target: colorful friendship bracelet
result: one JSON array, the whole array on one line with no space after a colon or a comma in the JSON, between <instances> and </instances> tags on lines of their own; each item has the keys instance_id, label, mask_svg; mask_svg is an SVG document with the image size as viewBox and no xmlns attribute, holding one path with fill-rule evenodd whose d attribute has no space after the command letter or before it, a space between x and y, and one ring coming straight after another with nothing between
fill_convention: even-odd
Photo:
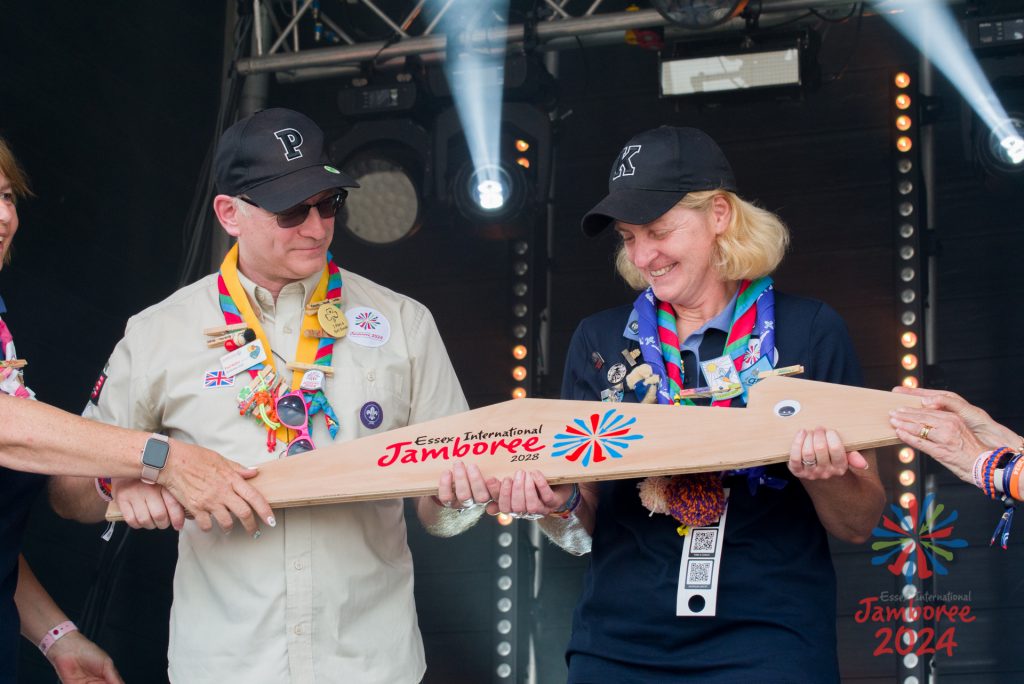
<instances>
[{"instance_id":1,"label":"colorful friendship bracelet","mask_svg":"<svg viewBox=\"0 0 1024 684\"><path fill-rule=\"evenodd\" d=\"M578 507L582 499L579 485L574 482L572 491L569 497L564 504L557 509L553 510L549 515L555 517L566 519L570 518Z\"/></svg>"},{"instance_id":2,"label":"colorful friendship bracelet","mask_svg":"<svg viewBox=\"0 0 1024 684\"><path fill-rule=\"evenodd\" d=\"M94 483L98 494L103 500L109 503L113 501L111 483L111 478L96 478Z\"/></svg>"}]
</instances>

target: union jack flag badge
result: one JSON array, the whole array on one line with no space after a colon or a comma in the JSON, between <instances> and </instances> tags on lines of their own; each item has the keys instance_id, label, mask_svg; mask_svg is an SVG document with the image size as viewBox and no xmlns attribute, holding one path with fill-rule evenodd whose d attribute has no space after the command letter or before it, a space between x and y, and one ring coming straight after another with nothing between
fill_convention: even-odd
<instances>
[{"instance_id":1,"label":"union jack flag badge","mask_svg":"<svg viewBox=\"0 0 1024 684\"><path fill-rule=\"evenodd\" d=\"M234 382L234 377L228 375L222 370L218 369L205 372L204 387L209 388L228 386L233 386Z\"/></svg>"}]
</instances>

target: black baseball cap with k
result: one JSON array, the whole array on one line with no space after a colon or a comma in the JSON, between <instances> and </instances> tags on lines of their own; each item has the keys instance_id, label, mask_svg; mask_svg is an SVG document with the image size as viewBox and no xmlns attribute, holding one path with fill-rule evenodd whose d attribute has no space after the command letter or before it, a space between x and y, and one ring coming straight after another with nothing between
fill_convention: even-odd
<instances>
[{"instance_id":1,"label":"black baseball cap with k","mask_svg":"<svg viewBox=\"0 0 1024 684\"><path fill-rule=\"evenodd\" d=\"M662 126L636 135L625 145L613 164L609 176L609 194L584 216L580 226L587 236L597 235L614 221L640 225L653 222L678 203L688 192L721 189L737 192L733 172L721 149L706 133L694 128Z\"/></svg>"},{"instance_id":2,"label":"black baseball cap with k","mask_svg":"<svg viewBox=\"0 0 1024 684\"><path fill-rule=\"evenodd\" d=\"M235 196L245 195L262 208L271 212L282 212L327 189L342 187L359 187L357 182L331 165L324 149L324 134L318 125L305 115L286 108L270 108L235 123L224 132L218 144L214 162L215 182L220 193Z\"/></svg>"}]
</instances>

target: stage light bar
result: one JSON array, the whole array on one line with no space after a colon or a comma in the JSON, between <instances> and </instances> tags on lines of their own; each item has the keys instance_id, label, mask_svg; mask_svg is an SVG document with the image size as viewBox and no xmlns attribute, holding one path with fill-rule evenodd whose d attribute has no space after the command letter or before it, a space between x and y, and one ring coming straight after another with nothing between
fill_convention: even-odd
<instances>
[{"instance_id":1,"label":"stage light bar","mask_svg":"<svg viewBox=\"0 0 1024 684\"><path fill-rule=\"evenodd\" d=\"M800 86L802 82L800 66L799 50L795 47L772 51L667 60L661 63L661 96L679 96L780 86Z\"/></svg>"}]
</instances>

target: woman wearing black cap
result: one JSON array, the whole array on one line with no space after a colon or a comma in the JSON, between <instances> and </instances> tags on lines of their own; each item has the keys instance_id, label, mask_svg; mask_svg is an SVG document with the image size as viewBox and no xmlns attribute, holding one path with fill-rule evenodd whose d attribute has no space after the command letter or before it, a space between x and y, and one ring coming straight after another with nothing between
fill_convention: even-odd
<instances>
[{"instance_id":1,"label":"woman wearing black cap","mask_svg":"<svg viewBox=\"0 0 1024 684\"><path fill-rule=\"evenodd\" d=\"M569 682L738 682L837 682L835 582L826 533L854 542L866 541L886 502L872 453L847 452L835 431L810 426L795 437L789 463L740 471L550 487L539 473L523 473L494 487L499 509L525 515L546 514L540 524L554 541L573 553L592 553L568 648ZM789 233L777 217L738 197L731 168L715 142L697 129L664 127L636 135L623 149L611 170L608 196L583 218L583 232L593 236L611 224L622 238L616 261L620 274L641 293L634 303L599 313L582 321L570 344L562 389L563 399L672 403L685 411L693 389L744 386L754 372L800 364L810 379L856 385L862 378L847 331L840 317L823 303L775 292L769 276L784 255ZM714 405L740 407L746 404L742 389L716 393ZM680 449L686 449L687 434L679 434ZM729 449L729 435L722 435L722 450Z\"/></svg>"}]
</instances>

